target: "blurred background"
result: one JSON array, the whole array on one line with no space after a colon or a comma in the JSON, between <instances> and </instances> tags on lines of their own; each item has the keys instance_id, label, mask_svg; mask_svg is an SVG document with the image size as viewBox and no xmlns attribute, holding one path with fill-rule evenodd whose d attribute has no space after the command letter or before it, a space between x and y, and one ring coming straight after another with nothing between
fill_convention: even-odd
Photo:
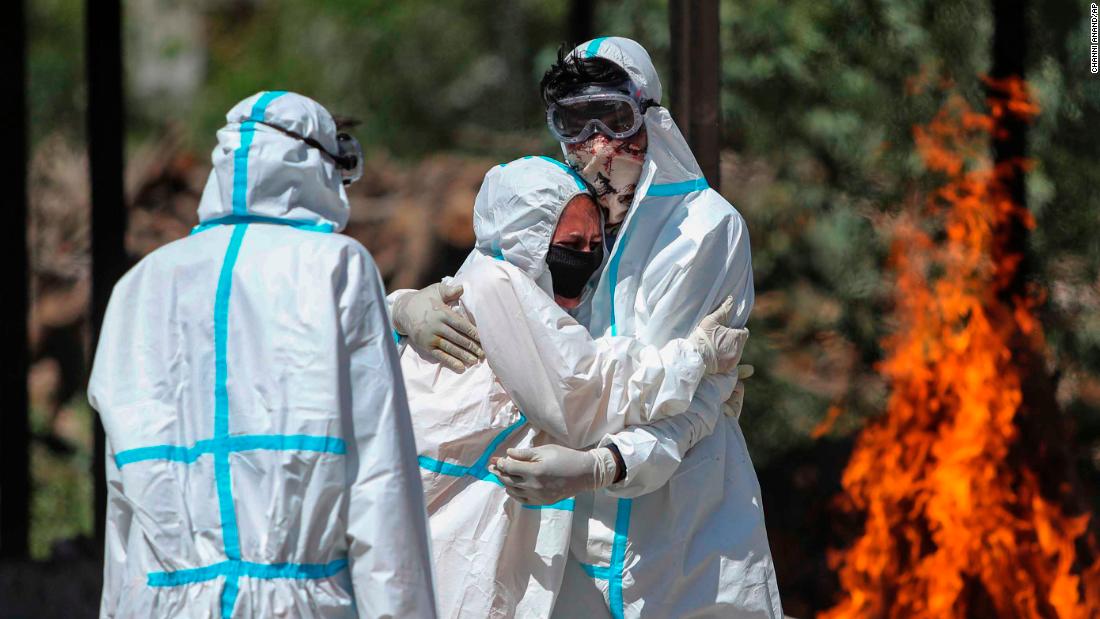
<instances>
[{"instance_id":1,"label":"blurred background","mask_svg":"<svg viewBox=\"0 0 1100 619\"><path fill-rule=\"evenodd\" d=\"M754 365L741 422L759 477L785 611L792 616L918 616L904 601L906 562L944 548L943 523L897 512L896 533L923 528L924 546L889 543L888 566L840 576L871 543L867 514L890 502L852 453L893 454L915 475L949 459L936 445L968 414L954 387L910 400L909 415L927 415L918 432L891 423L908 367L947 367L945 357L904 357L898 338L936 337L913 318L934 311L957 246L951 217L965 205L940 191L985 164L1026 156L1026 170L985 179L991 214L1002 198L1025 215L979 227L993 235L974 248L990 250L962 285L1011 326L998 370L980 376L1020 378L988 389L1024 394L1009 417L977 417L975 436L999 436L1008 450L974 492L988 498L1002 489L1024 580L1035 586L1035 605L1004 604L990 585L997 573L960 571L962 614L970 616L1097 616L1100 575L1095 536L1100 495L1100 81L1089 69L1089 4L1079 0L724 0L720 2L419 0L125 0L118 15L105 2L29 0L4 37L23 37L25 80L26 231L8 231L5 253L25 258L9 263L5 293L16 299L20 284L30 290L29 305L6 309L11 361L5 368L0 617L93 617L99 600L93 416L84 395L94 334L92 225L118 240L124 266L188 232L209 170L214 135L232 104L262 89L296 90L361 123L355 132L369 153L364 179L350 188L352 215L348 231L373 253L389 289L424 286L454 271L472 245L471 211L482 176L491 165L527 154L561 155L546 127L537 84L561 45L604 35L630 36L649 48L671 96L671 113L685 126L677 101L692 84L684 68L701 61L717 88L718 127L693 131L692 144L714 143L708 178L749 222L757 297L745 361ZM93 225L89 143L96 132L121 132L123 205L100 207ZM939 136L958 148L977 145L962 169L943 164L923 138ZM699 57L692 24L713 27L714 58ZM112 45L121 44L122 100L112 104ZM902 258L915 253L930 258L915 290ZM901 440L892 451L866 428L893 429ZM844 606L858 591L873 591L877 605ZM26 339L26 408L20 398L22 339ZM922 441L932 455L927 462L905 460ZM1009 285L996 279L1005 264L1019 271ZM942 111L968 109L945 129ZM970 329L974 313L943 327ZM982 528L972 544L990 544L994 533ZM1021 489L1030 475L1038 478L1034 497ZM988 76L1018 78L1008 86L991 85ZM1060 514L1043 521L1037 500ZM978 510L956 526L985 520ZM937 491L926 483L911 496Z\"/></svg>"}]
</instances>

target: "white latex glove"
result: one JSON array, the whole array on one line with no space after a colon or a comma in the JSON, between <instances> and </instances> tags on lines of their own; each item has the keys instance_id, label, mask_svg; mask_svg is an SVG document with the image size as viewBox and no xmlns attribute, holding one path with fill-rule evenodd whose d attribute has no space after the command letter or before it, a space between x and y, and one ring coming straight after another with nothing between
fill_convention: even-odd
<instances>
[{"instance_id":1,"label":"white latex glove","mask_svg":"<svg viewBox=\"0 0 1100 619\"><path fill-rule=\"evenodd\" d=\"M399 334L409 337L411 344L417 349L440 361L443 365L456 372L461 372L485 356L480 346L476 328L469 320L448 307L448 303L453 303L461 297L463 290L461 285L452 286L444 283L436 283L421 290L403 295L393 303L392 311L394 326Z\"/></svg>"},{"instance_id":2,"label":"white latex glove","mask_svg":"<svg viewBox=\"0 0 1100 619\"><path fill-rule=\"evenodd\" d=\"M739 362L749 333L747 329L728 327L732 313L734 302L732 296L726 299L717 310L706 316L692 332L688 338L703 358L707 374L723 373L727 374L733 371Z\"/></svg>"},{"instance_id":3,"label":"white latex glove","mask_svg":"<svg viewBox=\"0 0 1100 619\"><path fill-rule=\"evenodd\" d=\"M738 374L738 381L729 399L723 403L723 411L725 415L738 420L742 410L745 390L743 381L753 375L755 368L751 365L738 365L736 369Z\"/></svg>"},{"instance_id":4,"label":"white latex glove","mask_svg":"<svg viewBox=\"0 0 1100 619\"><path fill-rule=\"evenodd\" d=\"M533 448L507 449L507 457L497 459L488 469L501 479L508 494L522 503L533 505L547 505L572 497L584 491L602 488L613 484L619 469L614 456L609 448L601 447L588 450L575 450L558 445L545 445Z\"/></svg>"}]
</instances>

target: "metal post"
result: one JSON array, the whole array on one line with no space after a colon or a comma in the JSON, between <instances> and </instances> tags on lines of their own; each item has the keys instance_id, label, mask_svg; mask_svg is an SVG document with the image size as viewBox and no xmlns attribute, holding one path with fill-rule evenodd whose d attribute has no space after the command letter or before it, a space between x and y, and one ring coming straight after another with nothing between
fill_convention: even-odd
<instances>
[{"instance_id":1,"label":"metal post","mask_svg":"<svg viewBox=\"0 0 1100 619\"><path fill-rule=\"evenodd\" d=\"M2 377L0 381L0 401L3 407L3 428L0 432L0 558L24 558L28 556L29 523L30 519L29 408L27 385L28 357L29 263L27 249L27 140L25 15L23 0L15 0L7 4L0 33L10 66L5 79L13 88L0 102L3 117L8 119L5 141L13 157L3 168L3 185L8 198L5 202L5 224L2 228L4 260L4 320L0 322L4 344Z\"/></svg>"},{"instance_id":2,"label":"metal post","mask_svg":"<svg viewBox=\"0 0 1100 619\"><path fill-rule=\"evenodd\" d=\"M595 34L595 10L596 0L570 0L567 21L567 40L570 45L578 45L593 38Z\"/></svg>"},{"instance_id":3,"label":"metal post","mask_svg":"<svg viewBox=\"0 0 1100 619\"><path fill-rule=\"evenodd\" d=\"M720 115L720 89L719 0L670 0L669 11L671 36L672 90L671 111L688 142L711 188L719 189Z\"/></svg>"},{"instance_id":4,"label":"metal post","mask_svg":"<svg viewBox=\"0 0 1100 619\"><path fill-rule=\"evenodd\" d=\"M88 86L87 124L91 186L92 310L93 351L113 285L125 270L127 263L124 241L127 220L124 201L123 118L122 18L120 0L85 0L87 77ZM94 458L96 538L102 543L105 529L106 493L104 449L105 443L101 424L96 416Z\"/></svg>"},{"instance_id":5,"label":"metal post","mask_svg":"<svg viewBox=\"0 0 1100 619\"><path fill-rule=\"evenodd\" d=\"M1014 77L1024 80L1026 67L1026 52L1028 45L1027 0L992 0L990 4L993 22L991 78L998 79ZM1028 137L1028 121L1010 114L995 120L997 128L992 137L992 152L996 165L1009 165L1026 157ZM1028 231L1023 221L1016 219L1007 232L1007 249L1024 257L1024 261L1017 270L1012 282L1006 289L1003 296L1007 300L1017 295L1025 294L1026 276L1030 266L1029 253L1027 245ZM1006 180L1006 188L1013 202L1027 209L1026 176L1020 171ZM996 88L987 89L987 96L996 99L1006 99L1006 94Z\"/></svg>"}]
</instances>

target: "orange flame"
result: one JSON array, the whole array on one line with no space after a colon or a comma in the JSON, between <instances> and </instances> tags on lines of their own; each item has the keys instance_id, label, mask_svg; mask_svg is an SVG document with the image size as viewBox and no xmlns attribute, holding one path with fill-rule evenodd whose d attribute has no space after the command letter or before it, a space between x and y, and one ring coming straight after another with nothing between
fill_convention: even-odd
<instances>
[{"instance_id":1,"label":"orange flame","mask_svg":"<svg viewBox=\"0 0 1100 619\"><path fill-rule=\"evenodd\" d=\"M1057 503L1042 497L1036 472L1010 462L1010 447L1023 437L1014 421L1022 402L1022 373L1014 363L1012 345L1023 340L1036 351L1046 349L1033 298L1004 299L1022 258L1008 247L1004 231L1013 221L1034 227L1031 215L1008 193L1005 183L1028 167L1025 161L993 166L988 155L990 135L998 135L1006 118L1030 119L1039 112L1022 79L987 80L1003 97L990 97L988 114L973 110L959 95L951 95L931 122L914 130L915 144L928 169L944 176L947 182L926 199L925 212L902 220L893 241L889 264L896 277L895 314L899 328L883 342L886 357L878 369L892 386L885 415L863 430L842 478L841 509L865 515L865 530L851 547L828 555L845 595L840 603L821 617L1100 617L1100 560L1084 568L1077 548L1096 547L1088 532L1088 515L1068 516ZM942 226L938 234L926 228L931 221Z\"/></svg>"}]
</instances>

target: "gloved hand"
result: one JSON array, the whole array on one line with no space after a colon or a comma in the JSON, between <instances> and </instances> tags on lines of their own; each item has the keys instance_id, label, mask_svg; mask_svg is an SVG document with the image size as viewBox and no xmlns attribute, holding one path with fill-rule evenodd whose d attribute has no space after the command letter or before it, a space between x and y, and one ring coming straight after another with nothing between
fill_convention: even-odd
<instances>
[{"instance_id":1,"label":"gloved hand","mask_svg":"<svg viewBox=\"0 0 1100 619\"><path fill-rule=\"evenodd\" d=\"M703 358L707 374L729 373L739 364L745 341L749 334L748 329L728 327L734 303L732 295L726 299L717 310L706 316L687 338Z\"/></svg>"},{"instance_id":2,"label":"gloved hand","mask_svg":"<svg viewBox=\"0 0 1100 619\"><path fill-rule=\"evenodd\" d=\"M499 458L488 469L500 478L508 494L522 503L533 505L547 505L575 496L581 492L606 487L613 483L618 472L618 466L610 448L600 447L588 450L575 450L559 445L544 445L532 448L508 449L504 458Z\"/></svg>"},{"instance_id":3,"label":"gloved hand","mask_svg":"<svg viewBox=\"0 0 1100 619\"><path fill-rule=\"evenodd\" d=\"M421 290L403 295L393 303L392 311L394 326L399 334L408 336L414 347L440 361L443 365L456 372L461 372L485 356L480 346L476 328L470 321L447 306L458 300L464 292L461 285L453 286L441 283L436 283Z\"/></svg>"},{"instance_id":4,"label":"gloved hand","mask_svg":"<svg viewBox=\"0 0 1100 619\"><path fill-rule=\"evenodd\" d=\"M732 417L736 420L739 419L742 410L745 391L744 384L744 380L752 376L754 372L754 366L745 364L747 365L737 365L738 381L729 399L723 403L723 411L726 416Z\"/></svg>"}]
</instances>

